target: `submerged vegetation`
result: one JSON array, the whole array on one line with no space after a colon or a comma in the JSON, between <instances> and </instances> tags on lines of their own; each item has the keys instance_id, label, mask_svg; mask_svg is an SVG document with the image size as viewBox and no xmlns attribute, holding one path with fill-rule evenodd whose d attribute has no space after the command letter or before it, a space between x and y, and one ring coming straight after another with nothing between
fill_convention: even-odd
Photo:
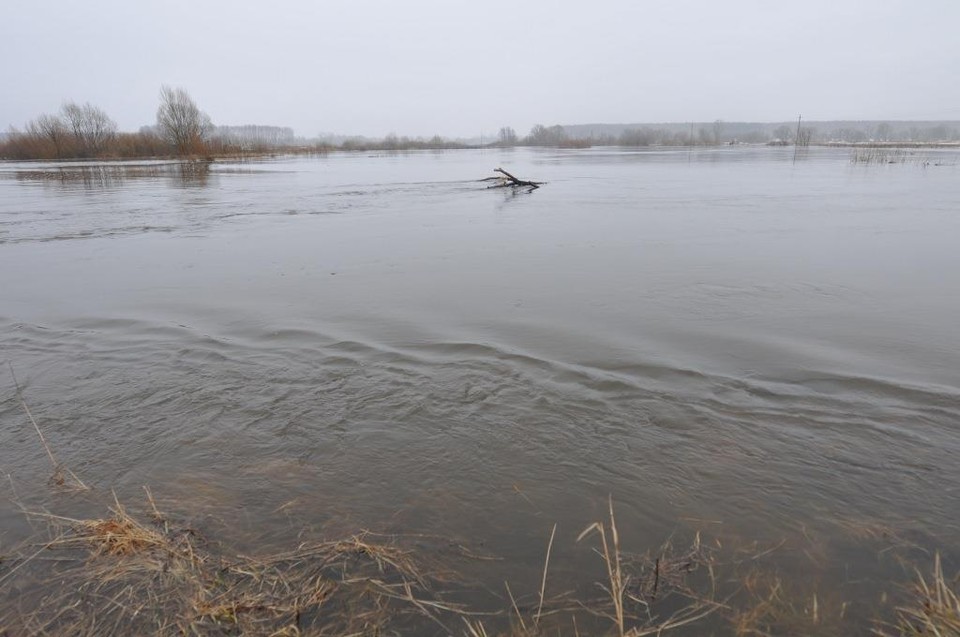
<instances>
[{"instance_id":1,"label":"submerged vegetation","mask_svg":"<svg viewBox=\"0 0 960 637\"><path fill-rule=\"evenodd\" d=\"M116 495L91 490L56 457L17 386L16 396L53 466L52 487L59 507L77 506L89 515L63 515L20 500L26 494L10 479L12 497L34 529L34 534L0 552L0 635L375 635L430 634L472 637L563 635L601 635L623 637L670 634L771 635L842 635L871 633L882 636L960 636L960 602L957 579L948 575L941 558L883 526L851 524L847 533L879 560L902 564L903 582L853 580L821 586L816 579L789 577L782 567L791 555L813 563L830 562L823 545L810 537L805 547L788 542L744 544L699 532L681 533L638 554L628 550L610 497L600 519L588 524L575 538L554 525L545 542L535 588L521 589L505 580L499 592L472 581L466 572L472 564L496 562L501 559L469 541L451 537L376 533L365 529L329 538L308 528L295 528L289 549L240 552L218 541L203 522L183 511L190 503L159 500L144 486L144 505L134 509L122 504ZM597 578L591 587L569 581L570 565L557 565L556 547L565 541L586 558L584 576ZM30 496L48 500L36 486Z\"/></svg>"},{"instance_id":2,"label":"submerged vegetation","mask_svg":"<svg viewBox=\"0 0 960 637\"><path fill-rule=\"evenodd\" d=\"M24 631L30 634L106 635L111 634L201 635L206 634L374 634L378 628L403 623L407 614L432 618L446 609L427 588L440 580L414 561L410 551L387 539L364 533L333 541L300 542L292 551L262 556L229 555L211 544L201 531L175 522L159 510L148 490L149 512L137 518L116 500L105 518L74 519L34 511L27 514L48 524L49 539L39 542L43 553L57 556L51 563L35 553L21 560L33 559L32 577L42 576L41 594L9 601L0 612L0 630ZM6 599L17 587L16 581L2 582Z\"/></svg>"},{"instance_id":3,"label":"submerged vegetation","mask_svg":"<svg viewBox=\"0 0 960 637\"><path fill-rule=\"evenodd\" d=\"M718 538L707 540L697 533L687 543L668 542L638 555L625 549L611 500L606 518L588 525L576 540L580 550L594 553L599 570L594 588L579 588L553 574L551 556L556 540L556 525L547 539L538 590L519 590L507 580L499 593L474 584L463 570L476 560L497 560L465 549L455 558L435 548L445 545L463 546L453 538L377 534L363 529L341 538L313 537L303 530L288 550L252 554L229 549L184 518L161 510L148 488L144 506L134 513L114 498L103 516L87 518L62 516L40 509L24 509L38 533L14 550L6 549L0 569L0 635L81 635L153 634L158 635L363 635L428 634L473 636L602 635L622 637L669 634L782 635L825 635L874 634L883 636L960 635L960 604L957 581L947 575L938 554L916 570L913 583L875 583L884 591L873 608L833 597L838 587L792 580L779 573L775 553L785 545L728 547ZM877 555L904 549L890 542Z\"/></svg>"},{"instance_id":4,"label":"submerged vegetation","mask_svg":"<svg viewBox=\"0 0 960 637\"><path fill-rule=\"evenodd\" d=\"M871 146L856 146L852 149L851 162L857 164L913 164L926 167L931 165L938 166L953 164L934 154L921 152L916 149L921 147L901 147L885 145Z\"/></svg>"}]
</instances>

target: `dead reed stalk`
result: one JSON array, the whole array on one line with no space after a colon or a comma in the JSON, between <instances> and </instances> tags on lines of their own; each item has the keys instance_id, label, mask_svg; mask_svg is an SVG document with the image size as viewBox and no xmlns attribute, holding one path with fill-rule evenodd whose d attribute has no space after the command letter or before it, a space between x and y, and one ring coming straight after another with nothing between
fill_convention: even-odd
<instances>
[{"instance_id":1,"label":"dead reed stalk","mask_svg":"<svg viewBox=\"0 0 960 637\"><path fill-rule=\"evenodd\" d=\"M22 408L33 426L44 449L53 467L54 471L52 478L53 482L60 486L64 486L66 482L64 475L68 476L73 482L73 488L81 490L87 490L90 488L78 478L74 472L62 465L56 458L34 417L33 416L25 400L12 364L8 360L8 365L13 379L18 399Z\"/></svg>"},{"instance_id":2,"label":"dead reed stalk","mask_svg":"<svg viewBox=\"0 0 960 637\"><path fill-rule=\"evenodd\" d=\"M619 636L624 637L625 633L624 602L624 595L627 584L623 577L621 567L621 556L619 540L619 535L616 528L612 497L611 495L608 500L609 510L609 526L611 537L611 544L607 539L607 528L602 521L595 522L582 531L577 540L577 543L595 531L600 535L602 551L601 555L607 571L608 585L601 584L600 587L609 595L614 611L613 619Z\"/></svg>"},{"instance_id":3,"label":"dead reed stalk","mask_svg":"<svg viewBox=\"0 0 960 637\"><path fill-rule=\"evenodd\" d=\"M540 592L540 597L537 612L534 619L535 624L539 625L539 622L543 607L544 596L546 585L547 575L551 551L557 527L556 522L553 526L547 548L545 559Z\"/></svg>"},{"instance_id":4,"label":"dead reed stalk","mask_svg":"<svg viewBox=\"0 0 960 637\"><path fill-rule=\"evenodd\" d=\"M933 572L929 580L917 570L914 588L914 599L913 604L897 607L898 622L896 628L899 637L918 636L951 637L960 637L960 597L957 586L957 577L951 582L945 577L939 552L935 554ZM889 635L881 631L880 635Z\"/></svg>"}]
</instances>

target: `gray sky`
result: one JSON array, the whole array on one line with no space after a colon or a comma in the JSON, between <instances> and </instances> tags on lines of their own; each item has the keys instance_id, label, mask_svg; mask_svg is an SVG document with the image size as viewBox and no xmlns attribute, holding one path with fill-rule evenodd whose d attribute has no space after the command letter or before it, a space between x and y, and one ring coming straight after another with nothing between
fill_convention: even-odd
<instances>
[{"instance_id":1,"label":"gray sky","mask_svg":"<svg viewBox=\"0 0 960 637\"><path fill-rule=\"evenodd\" d=\"M105 109L125 131L153 122L161 83L185 87L216 124L284 124L309 137L319 132L462 136L493 135L500 126L511 125L524 135L533 124L789 120L802 113L805 119L960 119L960 0L808 0L790 3L774 0L613 0L579 1L274 0L267 2L184 0L4 1L0 17L0 127L20 126L40 113L56 111L64 100L89 101Z\"/></svg>"}]
</instances>

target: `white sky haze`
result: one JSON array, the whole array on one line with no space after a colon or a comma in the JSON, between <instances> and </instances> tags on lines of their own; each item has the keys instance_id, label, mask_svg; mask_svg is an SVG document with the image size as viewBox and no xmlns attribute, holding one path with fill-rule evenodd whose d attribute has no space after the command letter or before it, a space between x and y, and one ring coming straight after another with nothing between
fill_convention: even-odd
<instances>
[{"instance_id":1,"label":"white sky haze","mask_svg":"<svg viewBox=\"0 0 960 637\"><path fill-rule=\"evenodd\" d=\"M0 15L0 127L19 126L43 112L56 112L63 101L91 102L107 111L125 131L154 122L160 84L184 87L217 124L266 124L292 126L303 137L325 132L349 134L469 137L510 125L523 135L533 124L790 120L802 113L805 119L960 119L960 0L841 0L788 3L770 0L537 2L473 1L277 0L267 3L179 0L4 1Z\"/></svg>"}]
</instances>

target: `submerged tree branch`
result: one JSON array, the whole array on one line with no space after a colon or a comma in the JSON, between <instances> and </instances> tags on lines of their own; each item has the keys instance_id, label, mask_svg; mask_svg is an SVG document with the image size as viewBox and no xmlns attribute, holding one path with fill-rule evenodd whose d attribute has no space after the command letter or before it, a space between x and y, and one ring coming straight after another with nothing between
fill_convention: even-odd
<instances>
[{"instance_id":1,"label":"submerged tree branch","mask_svg":"<svg viewBox=\"0 0 960 637\"><path fill-rule=\"evenodd\" d=\"M503 175L499 177L489 177L480 181L496 181L497 183L488 187L492 188L513 187L511 188L524 187L529 188L529 193L538 188L546 182L538 182L523 180L516 177L503 169L499 167L493 170Z\"/></svg>"}]
</instances>

